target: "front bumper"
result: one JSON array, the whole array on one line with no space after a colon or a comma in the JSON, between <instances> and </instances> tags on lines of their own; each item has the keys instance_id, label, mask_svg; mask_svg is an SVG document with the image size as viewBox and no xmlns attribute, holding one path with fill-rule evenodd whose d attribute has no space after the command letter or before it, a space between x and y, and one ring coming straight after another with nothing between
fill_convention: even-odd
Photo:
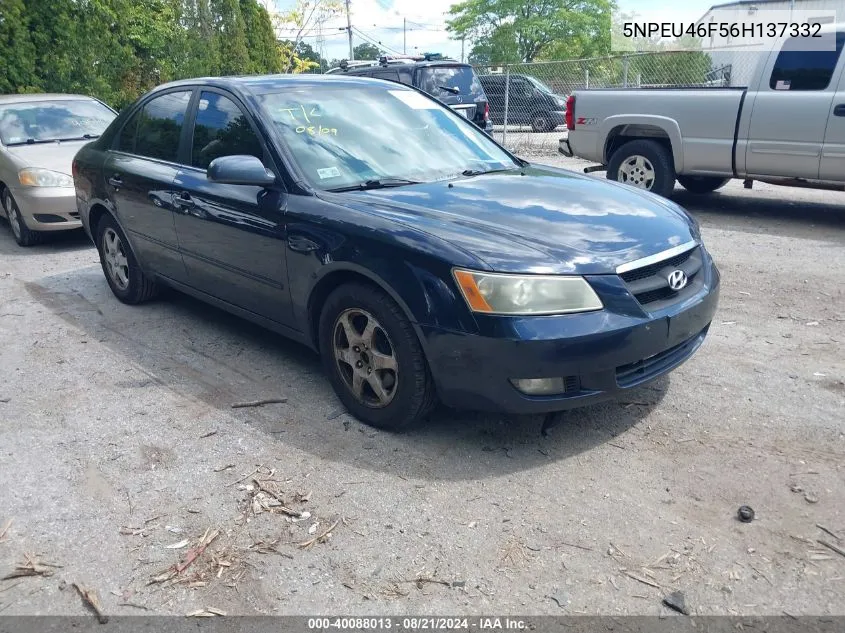
<instances>
[{"instance_id":1,"label":"front bumper","mask_svg":"<svg viewBox=\"0 0 845 633\"><path fill-rule=\"evenodd\" d=\"M30 230L42 232L78 229L82 226L76 204L75 192L73 187L18 187L12 189L12 193L26 225Z\"/></svg>"},{"instance_id":2,"label":"front bumper","mask_svg":"<svg viewBox=\"0 0 845 633\"><path fill-rule=\"evenodd\" d=\"M590 313L544 317L488 317L479 321L481 334L469 334L447 331L433 327L423 327L428 359L440 398L446 405L458 408L524 414L553 412L582 406L612 398L629 389L648 383L667 373L691 357L704 341L718 304L719 292L719 273L709 260L707 278L701 291L683 302L654 314L619 313L607 309ZM517 390L509 379L563 377L568 385L565 393L552 396L528 396Z\"/></svg>"}]
</instances>

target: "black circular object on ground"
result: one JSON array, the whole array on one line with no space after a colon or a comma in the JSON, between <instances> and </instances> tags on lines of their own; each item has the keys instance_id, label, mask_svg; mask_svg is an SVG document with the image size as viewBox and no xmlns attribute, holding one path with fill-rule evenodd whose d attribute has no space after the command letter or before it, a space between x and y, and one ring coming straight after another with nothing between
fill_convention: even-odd
<instances>
[{"instance_id":1,"label":"black circular object on ground","mask_svg":"<svg viewBox=\"0 0 845 633\"><path fill-rule=\"evenodd\" d=\"M751 522L755 516L755 512L750 506L744 505L739 508L737 513L738 519L742 522Z\"/></svg>"}]
</instances>

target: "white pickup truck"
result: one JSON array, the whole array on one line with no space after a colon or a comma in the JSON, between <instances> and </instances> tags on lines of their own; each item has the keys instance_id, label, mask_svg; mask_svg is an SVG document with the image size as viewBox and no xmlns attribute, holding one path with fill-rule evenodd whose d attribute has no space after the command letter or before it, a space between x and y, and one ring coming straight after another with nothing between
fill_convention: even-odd
<instances>
[{"instance_id":1,"label":"white pickup truck","mask_svg":"<svg viewBox=\"0 0 845 633\"><path fill-rule=\"evenodd\" d=\"M676 180L689 191L700 194L715 191L733 178L743 178L748 189L754 180L794 186L843 189L845 172L845 57L841 53L845 39L845 25L824 27L835 39L835 50L805 51L790 38L770 52L761 52L753 78L745 88L609 89L574 91L567 103L568 137L560 140L560 153L600 163L584 171L607 171L607 177L667 196L672 193Z\"/></svg>"}]
</instances>

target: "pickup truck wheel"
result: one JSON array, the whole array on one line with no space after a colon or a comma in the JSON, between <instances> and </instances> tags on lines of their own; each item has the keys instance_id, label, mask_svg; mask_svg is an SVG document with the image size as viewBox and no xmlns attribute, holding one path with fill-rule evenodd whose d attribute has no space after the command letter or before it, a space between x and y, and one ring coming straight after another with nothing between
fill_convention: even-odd
<instances>
[{"instance_id":1,"label":"pickup truck wheel","mask_svg":"<svg viewBox=\"0 0 845 633\"><path fill-rule=\"evenodd\" d=\"M670 152L660 143L649 140L636 140L625 143L613 153L608 164L607 178L653 192L667 198L673 191L676 177Z\"/></svg>"},{"instance_id":2,"label":"pickup truck wheel","mask_svg":"<svg viewBox=\"0 0 845 633\"><path fill-rule=\"evenodd\" d=\"M705 176L677 176L678 182L688 191L695 194L704 194L714 192L729 182L730 178L713 177Z\"/></svg>"}]
</instances>

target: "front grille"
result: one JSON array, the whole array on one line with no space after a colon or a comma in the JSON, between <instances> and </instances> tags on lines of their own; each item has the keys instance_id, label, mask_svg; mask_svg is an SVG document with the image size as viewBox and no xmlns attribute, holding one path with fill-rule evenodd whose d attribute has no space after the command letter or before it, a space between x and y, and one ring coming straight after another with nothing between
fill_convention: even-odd
<instances>
[{"instance_id":1,"label":"front grille","mask_svg":"<svg viewBox=\"0 0 845 633\"><path fill-rule=\"evenodd\" d=\"M695 336L661 353L639 361L618 367L616 371L616 379L618 386L624 388L631 387L644 382L665 372L684 361L695 352L702 342L706 334L707 327Z\"/></svg>"},{"instance_id":2,"label":"front grille","mask_svg":"<svg viewBox=\"0 0 845 633\"><path fill-rule=\"evenodd\" d=\"M620 276L629 291L643 307L652 312L664 308L693 295L700 290L703 285L703 254L700 246L696 246L687 251L662 261L624 272ZM676 270L682 270L687 278L687 285L679 291L672 290L669 286L668 275Z\"/></svg>"},{"instance_id":3,"label":"front grille","mask_svg":"<svg viewBox=\"0 0 845 633\"><path fill-rule=\"evenodd\" d=\"M570 393L580 392L580 380L578 376L564 376L565 389L564 393L572 394Z\"/></svg>"}]
</instances>

